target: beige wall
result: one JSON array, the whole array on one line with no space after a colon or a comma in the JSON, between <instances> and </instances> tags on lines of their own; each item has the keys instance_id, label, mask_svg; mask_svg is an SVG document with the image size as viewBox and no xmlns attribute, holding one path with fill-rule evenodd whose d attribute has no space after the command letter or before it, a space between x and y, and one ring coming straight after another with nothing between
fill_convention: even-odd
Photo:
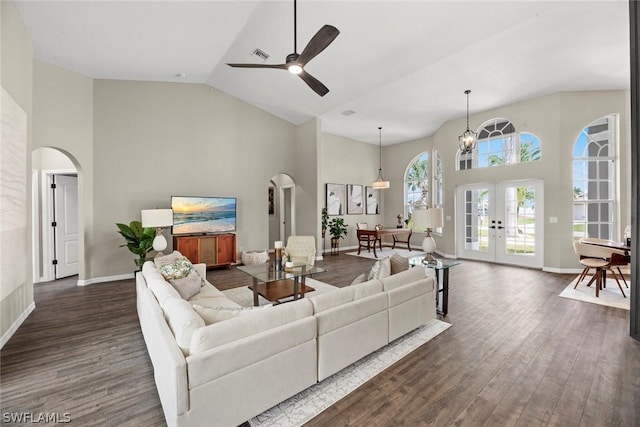
<instances>
[{"instance_id":1,"label":"beige wall","mask_svg":"<svg viewBox=\"0 0 640 427\"><path fill-rule=\"evenodd\" d=\"M0 35L1 41L0 64L0 82L3 87L26 114L27 120L27 162L24 166L26 170L27 183L26 187L27 191L26 197L27 213L31 211L31 174L32 114L33 46L14 3L10 1L1 1L0 6ZM26 231L22 237L24 241L20 246L27 248L25 253L11 254L13 256L20 256L26 259L26 271L13 275L3 271L3 277L25 277L26 282L9 284L14 291L0 301L0 337L5 338L9 332L26 313L33 301L33 293L31 259L32 248L30 227L28 225ZM10 247L13 242L1 241L2 247Z\"/></svg>"},{"instance_id":2,"label":"beige wall","mask_svg":"<svg viewBox=\"0 0 640 427\"><path fill-rule=\"evenodd\" d=\"M94 278L129 273L134 271L133 255L124 248L118 248L122 239L116 232L115 223L140 219L140 209L169 207L171 195L233 196L238 198L237 248L268 248L268 225L266 188L271 177L279 173L296 176L296 127L261 110L205 85L97 80L94 85L94 222L95 244L87 248L89 276Z\"/></svg>"},{"instance_id":3,"label":"beige wall","mask_svg":"<svg viewBox=\"0 0 640 427\"><path fill-rule=\"evenodd\" d=\"M611 113L619 113L621 153L619 188L621 196L619 225L623 228L630 222L630 165L626 158L630 148L629 123L629 91L594 91L590 92L566 92L554 94L472 115L470 119L472 126L479 126L487 120L500 117L510 120L519 132L526 131L540 137L542 156L540 161L527 164L462 171L455 171L455 159L458 136L465 127L466 118L446 123L430 137L385 148L383 161L391 183L391 189L401 188L407 165L420 152L435 149L439 150L443 164L444 184L444 217L451 216L451 221L445 220L443 237L436 237L438 250L446 254L457 255L455 236L455 194L457 186L474 183L488 183L522 179L540 179L544 181L545 224L544 229L544 267L551 270L580 267L572 250L572 149L576 138L584 127L594 120ZM392 224L395 211L402 212L404 197L401 192L387 190L385 202L385 224ZM551 216L559 218L557 224L548 223Z\"/></svg>"},{"instance_id":4,"label":"beige wall","mask_svg":"<svg viewBox=\"0 0 640 427\"><path fill-rule=\"evenodd\" d=\"M320 226L320 211L325 205L325 184L329 183L340 184L359 184L363 186L363 193L365 186L369 186L377 178L379 153L378 146L373 145L330 134L323 133L321 137L319 160L320 167L319 172L318 189L320 202L317 209L318 227ZM348 234L340 243L340 248L357 247L356 222L366 222L372 225L381 223L388 224L395 224L383 221L383 215L386 215L387 206L386 199L389 195L389 190L381 190L381 198L380 205L383 213L379 215L363 215L344 215L345 222L348 226ZM327 231L325 248L330 248L330 236ZM386 177L386 163L383 158L383 172ZM377 133L377 129L373 129L372 133ZM329 220L335 218L331 216Z\"/></svg>"}]
</instances>

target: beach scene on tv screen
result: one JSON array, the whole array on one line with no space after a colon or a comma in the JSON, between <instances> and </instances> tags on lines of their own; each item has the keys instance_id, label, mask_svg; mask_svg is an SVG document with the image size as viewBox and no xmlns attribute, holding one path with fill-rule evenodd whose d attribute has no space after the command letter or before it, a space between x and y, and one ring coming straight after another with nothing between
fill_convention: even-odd
<instances>
[{"instance_id":1,"label":"beach scene on tv screen","mask_svg":"<svg viewBox=\"0 0 640 427\"><path fill-rule=\"evenodd\" d=\"M222 232L235 231L236 225L236 198L200 197L174 197L172 199L172 206L174 218L173 234L189 234Z\"/></svg>"}]
</instances>

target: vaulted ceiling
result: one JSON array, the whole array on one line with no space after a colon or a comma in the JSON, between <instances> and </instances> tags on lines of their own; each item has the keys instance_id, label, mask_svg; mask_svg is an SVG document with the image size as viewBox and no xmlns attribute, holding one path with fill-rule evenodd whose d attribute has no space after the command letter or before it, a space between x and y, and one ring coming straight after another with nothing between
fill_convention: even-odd
<instances>
[{"instance_id":1,"label":"vaulted ceiling","mask_svg":"<svg viewBox=\"0 0 640 427\"><path fill-rule=\"evenodd\" d=\"M560 91L628 89L630 85L628 1L624 0L592 1L414 1L300 0L297 4L297 40L298 54L323 24L330 24L341 30L334 42L307 65L305 70L324 83L331 91L321 98L298 77L280 69L231 69L226 62L263 62L252 54L257 47L271 56L265 62L279 65L293 49L293 1L80 1L16 1L35 47L36 58L91 78L200 83L207 84L295 124L320 116L324 132L378 144L378 126L383 126L383 145L397 143L430 135L446 122L466 115L465 89L471 89L470 108L472 113Z\"/></svg>"}]
</instances>

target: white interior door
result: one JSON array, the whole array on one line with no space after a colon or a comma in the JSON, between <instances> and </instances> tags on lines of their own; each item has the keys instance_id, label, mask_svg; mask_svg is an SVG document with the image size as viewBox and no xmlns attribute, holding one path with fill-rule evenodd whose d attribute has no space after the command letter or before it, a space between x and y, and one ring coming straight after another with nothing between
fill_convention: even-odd
<instances>
[{"instance_id":1,"label":"white interior door","mask_svg":"<svg viewBox=\"0 0 640 427\"><path fill-rule=\"evenodd\" d=\"M457 196L458 204L458 246L460 256L465 258L531 267L541 268L543 263L543 227L544 223L543 194L543 182L537 181L519 181L463 186L458 188Z\"/></svg>"},{"instance_id":2,"label":"white interior door","mask_svg":"<svg viewBox=\"0 0 640 427\"><path fill-rule=\"evenodd\" d=\"M55 187L54 192L54 217L55 225L54 229L55 265L55 278L58 279L78 274L78 245L79 241L78 220L78 187L77 176L63 175L55 175L54 178Z\"/></svg>"}]
</instances>

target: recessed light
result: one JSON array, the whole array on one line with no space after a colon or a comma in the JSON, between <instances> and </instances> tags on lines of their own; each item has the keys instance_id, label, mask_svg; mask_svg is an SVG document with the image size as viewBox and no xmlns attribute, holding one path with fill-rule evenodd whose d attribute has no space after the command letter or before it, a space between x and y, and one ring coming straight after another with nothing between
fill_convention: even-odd
<instances>
[{"instance_id":1,"label":"recessed light","mask_svg":"<svg viewBox=\"0 0 640 427\"><path fill-rule=\"evenodd\" d=\"M174 76L174 77L179 78L184 78L186 77L186 73L176 73Z\"/></svg>"},{"instance_id":2,"label":"recessed light","mask_svg":"<svg viewBox=\"0 0 640 427\"><path fill-rule=\"evenodd\" d=\"M341 114L345 116L349 116L355 114L356 112L352 110L346 110L341 113Z\"/></svg>"}]
</instances>

